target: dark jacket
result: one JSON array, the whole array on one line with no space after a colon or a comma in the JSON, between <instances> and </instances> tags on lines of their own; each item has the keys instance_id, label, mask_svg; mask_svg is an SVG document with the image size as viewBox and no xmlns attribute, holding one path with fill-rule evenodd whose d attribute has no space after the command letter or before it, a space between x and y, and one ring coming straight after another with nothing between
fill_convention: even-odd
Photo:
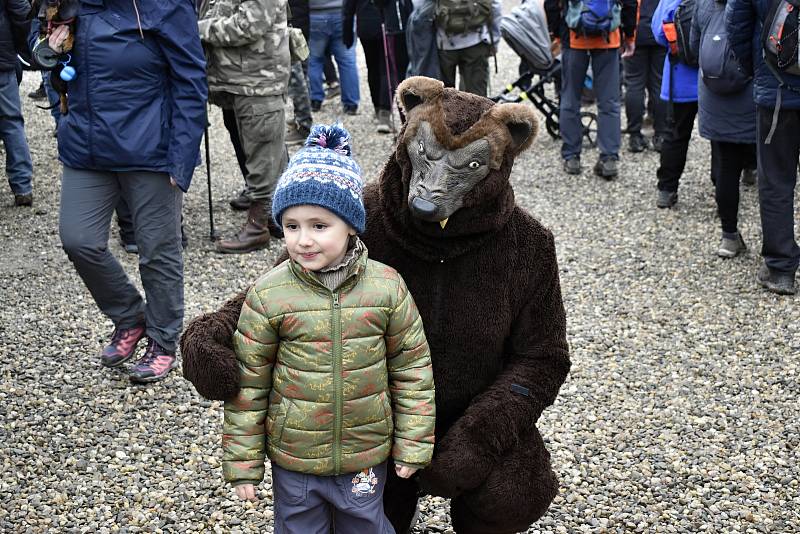
<instances>
[{"instance_id":1,"label":"dark jacket","mask_svg":"<svg viewBox=\"0 0 800 534\"><path fill-rule=\"evenodd\" d=\"M765 64L762 54L761 36L762 26L772 0L730 0L726 7L726 26L734 53L739 60L744 71L754 75L754 85L753 96L757 105L771 108L775 108L778 85L778 81ZM800 109L800 76L782 74L785 84L797 89L794 91L784 88L782 93L781 109Z\"/></svg>"},{"instance_id":2,"label":"dark jacket","mask_svg":"<svg viewBox=\"0 0 800 534\"><path fill-rule=\"evenodd\" d=\"M18 64L17 51L24 50L25 40L29 33L31 20L31 4L26 0L0 0L0 71L15 70Z\"/></svg>"},{"instance_id":3,"label":"dark jacket","mask_svg":"<svg viewBox=\"0 0 800 534\"><path fill-rule=\"evenodd\" d=\"M206 106L207 92L204 57L197 29L197 18L192 0L137 0L144 40L140 35L133 3L128 0L82 0L70 65L76 69L76 77L68 83L69 111L58 124L59 159L66 166L79 169L111 171L148 171L169 173L183 191L188 191L199 154L199 146L206 124ZM33 28L38 32L38 19Z\"/></svg>"},{"instance_id":4,"label":"dark jacket","mask_svg":"<svg viewBox=\"0 0 800 534\"><path fill-rule=\"evenodd\" d=\"M639 19L636 32L636 46L653 46L658 45L652 32L651 23L654 12L660 0L641 0L639 7Z\"/></svg>"},{"instance_id":5,"label":"dark jacket","mask_svg":"<svg viewBox=\"0 0 800 534\"><path fill-rule=\"evenodd\" d=\"M698 84L698 118L700 135L708 140L735 143L756 143L756 107L752 98L752 81L740 92L729 94L718 94L707 88L700 77ZM699 56L700 44L715 11L725 11L725 3L714 0L696 0L695 11L692 20L690 47Z\"/></svg>"},{"instance_id":6,"label":"dark jacket","mask_svg":"<svg viewBox=\"0 0 800 534\"><path fill-rule=\"evenodd\" d=\"M310 35L310 25L308 0L290 0L288 1L291 16L289 20L289 23L292 27L301 29L307 41Z\"/></svg>"},{"instance_id":7,"label":"dark jacket","mask_svg":"<svg viewBox=\"0 0 800 534\"><path fill-rule=\"evenodd\" d=\"M667 101L671 100L680 103L697 102L698 68L689 66L681 62L673 62L668 53L664 61L660 99ZM651 28L656 41L662 46L668 48L668 43L664 33L662 23L674 20L674 13L682 0L661 0L658 5L652 17Z\"/></svg>"},{"instance_id":8,"label":"dark jacket","mask_svg":"<svg viewBox=\"0 0 800 534\"><path fill-rule=\"evenodd\" d=\"M602 36L597 36L578 38L581 42L571 43L570 38L570 31L566 24L565 17L568 5L568 0L545 0L544 6L547 17L549 30L552 36L560 39L563 46L582 49L603 48L610 48ZM620 0L621 8L620 30L624 40L634 40L637 27L637 19L639 7L637 0ZM617 43L613 48L620 47L619 32L615 32L612 36L612 43ZM592 42L596 42L598 46L591 46Z\"/></svg>"},{"instance_id":9,"label":"dark jacket","mask_svg":"<svg viewBox=\"0 0 800 534\"><path fill-rule=\"evenodd\" d=\"M382 36L381 31L381 13L371 0L344 0L343 9L343 38L345 45L352 45L354 21L357 17L356 30L356 35L363 40L380 40Z\"/></svg>"}]
</instances>

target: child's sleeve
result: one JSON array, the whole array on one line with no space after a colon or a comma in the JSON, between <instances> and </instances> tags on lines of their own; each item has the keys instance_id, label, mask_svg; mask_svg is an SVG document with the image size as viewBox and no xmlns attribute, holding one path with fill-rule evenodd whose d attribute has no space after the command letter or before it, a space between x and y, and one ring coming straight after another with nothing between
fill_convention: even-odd
<instances>
[{"instance_id":1,"label":"child's sleeve","mask_svg":"<svg viewBox=\"0 0 800 534\"><path fill-rule=\"evenodd\" d=\"M386 334L387 358L390 388L393 402L394 432L393 458L396 464L423 469L430 463L434 445L435 415L435 393L429 347L425 336L421 319L414 301L401 277L400 277L396 305L392 312Z\"/></svg>"},{"instance_id":2,"label":"child's sleeve","mask_svg":"<svg viewBox=\"0 0 800 534\"><path fill-rule=\"evenodd\" d=\"M263 481L266 443L265 423L272 380L272 370L278 346L277 332L271 326L255 286L248 293L241 311L233 342L241 377L241 386L238 396L224 404L223 443L223 459L222 464L224 479L234 485L249 483L256 485Z\"/></svg>"}]
</instances>

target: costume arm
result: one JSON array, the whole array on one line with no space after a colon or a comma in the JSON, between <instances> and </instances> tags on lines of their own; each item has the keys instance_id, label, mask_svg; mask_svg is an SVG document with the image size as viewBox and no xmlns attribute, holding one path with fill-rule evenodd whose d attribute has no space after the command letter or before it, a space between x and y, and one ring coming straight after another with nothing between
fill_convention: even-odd
<instances>
[{"instance_id":1,"label":"costume arm","mask_svg":"<svg viewBox=\"0 0 800 534\"><path fill-rule=\"evenodd\" d=\"M229 16L221 17L209 17L201 19L198 24L200 36L203 42L209 43L213 46L230 47L237 47L252 43L262 38L267 30L272 27L277 9L277 0L242 0L236 8L236 12Z\"/></svg>"},{"instance_id":2,"label":"costume arm","mask_svg":"<svg viewBox=\"0 0 800 534\"><path fill-rule=\"evenodd\" d=\"M391 394L393 402L394 440L392 455L397 464L413 467L422 468L429 465L433 451L435 419L435 395L429 347L424 332L422 322L415 303L401 277L398 287L397 304L392 312L385 337Z\"/></svg>"},{"instance_id":3,"label":"costume arm","mask_svg":"<svg viewBox=\"0 0 800 534\"><path fill-rule=\"evenodd\" d=\"M200 40L193 27L196 16L192 0L181 0L174 3L174 9L164 18L155 30L158 42L169 67L171 120L168 156L170 167L170 173L182 191L186 192L190 185L195 167L198 161L200 144L207 122L206 114L207 88L205 59Z\"/></svg>"},{"instance_id":4,"label":"costume arm","mask_svg":"<svg viewBox=\"0 0 800 534\"><path fill-rule=\"evenodd\" d=\"M257 291L254 287L248 293L238 323L233 342L240 371L241 388L236 398L226 402L224 408L222 469L225 480L234 485L246 483L259 484L263 478L266 443L265 421L268 407L268 399L272 384L272 371L279 343L276 330L272 328Z\"/></svg>"}]
</instances>

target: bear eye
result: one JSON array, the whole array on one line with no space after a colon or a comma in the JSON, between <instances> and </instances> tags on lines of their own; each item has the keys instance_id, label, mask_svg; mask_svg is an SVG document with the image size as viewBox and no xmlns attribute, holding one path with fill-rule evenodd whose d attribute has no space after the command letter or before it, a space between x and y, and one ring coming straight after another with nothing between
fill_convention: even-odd
<instances>
[{"instance_id":1,"label":"bear eye","mask_svg":"<svg viewBox=\"0 0 800 534\"><path fill-rule=\"evenodd\" d=\"M471 160L468 165L470 169L477 169L479 166L480 168L480 162L476 160Z\"/></svg>"},{"instance_id":2,"label":"bear eye","mask_svg":"<svg viewBox=\"0 0 800 534\"><path fill-rule=\"evenodd\" d=\"M425 150L424 149L424 145L422 141L419 141L418 152L420 154L424 154Z\"/></svg>"}]
</instances>

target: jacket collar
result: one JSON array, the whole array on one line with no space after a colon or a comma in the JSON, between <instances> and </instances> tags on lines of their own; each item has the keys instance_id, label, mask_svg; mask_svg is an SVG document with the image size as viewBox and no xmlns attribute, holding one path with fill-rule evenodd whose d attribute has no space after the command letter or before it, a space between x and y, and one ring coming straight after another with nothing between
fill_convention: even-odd
<instances>
[{"instance_id":1,"label":"jacket collar","mask_svg":"<svg viewBox=\"0 0 800 534\"><path fill-rule=\"evenodd\" d=\"M334 292L342 292L348 290L354 286L360 276L366 268L368 257L368 251L362 241L362 246L357 259L348 269L348 272L343 281ZM289 258L289 266L292 273L298 280L316 290L327 295L333 292L323 285L318 278L315 272L304 269L300 264Z\"/></svg>"}]
</instances>

